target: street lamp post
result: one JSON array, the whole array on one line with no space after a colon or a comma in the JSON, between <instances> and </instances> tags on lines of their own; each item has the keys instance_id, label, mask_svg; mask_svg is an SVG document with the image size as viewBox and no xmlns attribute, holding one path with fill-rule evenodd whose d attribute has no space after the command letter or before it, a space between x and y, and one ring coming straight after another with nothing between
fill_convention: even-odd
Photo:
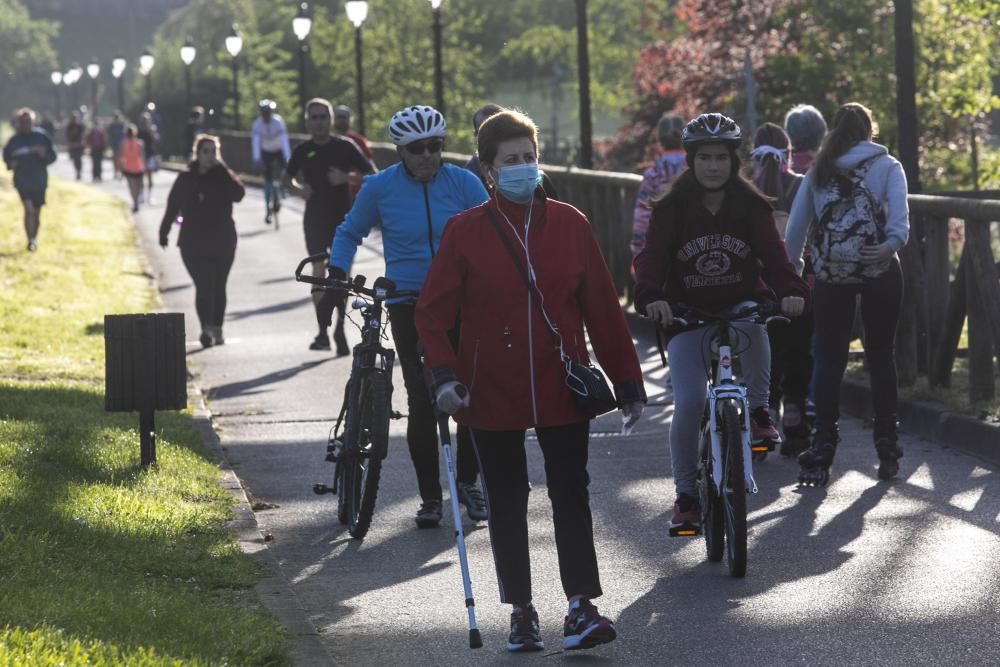
<instances>
[{"instance_id":1,"label":"street lamp post","mask_svg":"<svg viewBox=\"0 0 1000 667\"><path fill-rule=\"evenodd\" d=\"M302 2L298 12L292 22L292 30L299 42L299 87L300 117L303 130L305 129L304 122L304 111L307 98L306 81L306 54L307 50L306 39L311 29L312 21L306 2Z\"/></svg>"},{"instance_id":2,"label":"street lamp post","mask_svg":"<svg viewBox=\"0 0 1000 667\"><path fill-rule=\"evenodd\" d=\"M59 71L53 71L50 76L50 78L54 86L55 96L55 104L54 113L57 118L61 112L60 93L60 87L62 83L63 77L62 73Z\"/></svg>"},{"instance_id":3,"label":"street lamp post","mask_svg":"<svg viewBox=\"0 0 1000 667\"><path fill-rule=\"evenodd\" d=\"M230 32L225 41L226 48L232 59L231 63L233 84L233 115L234 129L239 129L240 125L239 102L240 104L238 78L238 58L243 46L243 40L237 28L236 24L233 24Z\"/></svg>"},{"instance_id":4,"label":"street lamp post","mask_svg":"<svg viewBox=\"0 0 1000 667\"><path fill-rule=\"evenodd\" d=\"M152 53L147 48L141 55L139 59L141 73L145 79L145 85L146 99L147 103L152 101L151 72L155 63L155 59Z\"/></svg>"},{"instance_id":5,"label":"street lamp post","mask_svg":"<svg viewBox=\"0 0 1000 667\"><path fill-rule=\"evenodd\" d=\"M123 77L127 64L126 60L123 55L119 54L112 60L112 74L117 83L118 109L123 111L125 106L124 101L124 81Z\"/></svg>"},{"instance_id":6,"label":"street lamp post","mask_svg":"<svg viewBox=\"0 0 1000 667\"><path fill-rule=\"evenodd\" d=\"M98 109L97 108L98 101L97 97L98 91L97 85L97 80L100 73L100 66L95 59L87 67L87 74L91 81L91 102L90 117L92 122L96 121Z\"/></svg>"},{"instance_id":7,"label":"street lamp post","mask_svg":"<svg viewBox=\"0 0 1000 667\"><path fill-rule=\"evenodd\" d=\"M191 86L191 66L195 59L196 55L196 49L191 39L187 38L180 49L180 57L185 66L185 76L186 108L188 110L192 109Z\"/></svg>"},{"instance_id":8,"label":"street lamp post","mask_svg":"<svg viewBox=\"0 0 1000 667\"><path fill-rule=\"evenodd\" d=\"M436 107L439 112L445 115L445 106L443 92L442 51L442 29L440 13L440 6L443 0L429 0L432 6L433 18L434 65L434 77L435 97Z\"/></svg>"},{"instance_id":9,"label":"street lamp post","mask_svg":"<svg viewBox=\"0 0 1000 667\"><path fill-rule=\"evenodd\" d=\"M579 113L580 117L580 142L581 146L580 159L580 166L586 169L593 167L590 86L588 32L586 11L587 7L587 0L576 0L578 48Z\"/></svg>"},{"instance_id":10,"label":"street lamp post","mask_svg":"<svg viewBox=\"0 0 1000 667\"><path fill-rule=\"evenodd\" d=\"M368 2L361 0L352 0L345 4L346 14L355 27L356 92L356 102L358 114L358 132L365 135L365 124L362 59L362 42L361 27L367 16L368 10Z\"/></svg>"},{"instance_id":11,"label":"street lamp post","mask_svg":"<svg viewBox=\"0 0 1000 667\"><path fill-rule=\"evenodd\" d=\"M67 85L71 87L72 91L73 107L73 111L79 111L79 96L78 89L76 85L82 75L83 70L79 63L74 62L70 69L64 77L64 81L67 81Z\"/></svg>"}]
</instances>

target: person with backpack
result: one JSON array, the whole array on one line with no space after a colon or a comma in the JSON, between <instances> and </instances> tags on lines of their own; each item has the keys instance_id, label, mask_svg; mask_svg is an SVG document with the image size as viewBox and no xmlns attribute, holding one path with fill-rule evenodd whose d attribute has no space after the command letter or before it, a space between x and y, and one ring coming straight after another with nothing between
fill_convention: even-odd
<instances>
[{"instance_id":1,"label":"person with backpack","mask_svg":"<svg viewBox=\"0 0 1000 667\"><path fill-rule=\"evenodd\" d=\"M811 340L812 336L812 317L809 311L802 316L768 329L771 348L771 369L769 403L772 421L782 424L784 434L780 451L783 456L795 456L807 447L811 426L808 420L812 366ZM769 122L760 126L754 135L754 147L750 154L752 161L752 181L764 194L772 199L773 214L780 236L784 239L788 215L803 177L790 169L791 155L791 142L782 127ZM812 271L807 271L802 275L809 282Z\"/></svg>"},{"instance_id":2,"label":"person with backpack","mask_svg":"<svg viewBox=\"0 0 1000 667\"><path fill-rule=\"evenodd\" d=\"M674 395L674 413L670 428L669 441L676 499L669 525L670 535L687 534L686 527L700 533L702 515L697 488L698 446L707 393L706 365L711 359L711 336L706 335L706 327L680 328L674 323L674 309L684 305L713 312L732 313L764 301L780 300L782 313L790 317L802 314L809 288L789 260L777 228L768 199L740 172L739 147L742 141L741 129L734 120L717 112L698 115L685 126L682 137L689 169L681 174L665 196L655 201L645 246L634 260L636 279L635 304L637 312L652 319L664 330ZM780 438L768 412L770 352L765 326L746 321L731 325L738 332L742 380L747 386L753 443L775 443ZM766 270L769 283L763 280L761 266Z\"/></svg>"},{"instance_id":3,"label":"person with backpack","mask_svg":"<svg viewBox=\"0 0 1000 667\"><path fill-rule=\"evenodd\" d=\"M898 475L898 459L904 455L897 442L897 380L894 353L894 337L901 307L903 280L897 252L907 243L909 231L906 177L901 164L888 154L887 148L871 141L878 131L869 109L858 103L847 103L836 112L832 129L804 181L790 213L786 237L787 252L801 270L803 249L808 241L815 278L814 286L816 431L811 447L799 456L801 484L826 485L839 440L838 430L840 386L846 367L857 298L860 294L865 352L874 405L874 444L879 459L878 478L886 481Z\"/></svg>"}]
</instances>

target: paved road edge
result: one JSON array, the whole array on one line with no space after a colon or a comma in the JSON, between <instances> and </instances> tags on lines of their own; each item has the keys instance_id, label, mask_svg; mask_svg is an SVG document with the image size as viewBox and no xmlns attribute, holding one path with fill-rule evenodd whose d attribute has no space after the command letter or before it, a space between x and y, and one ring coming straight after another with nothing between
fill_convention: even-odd
<instances>
[{"instance_id":1,"label":"paved road edge","mask_svg":"<svg viewBox=\"0 0 1000 667\"><path fill-rule=\"evenodd\" d=\"M189 383L189 393L193 410L194 424L204 443L218 459L222 484L235 498L234 512L236 517L227 526L236 533L241 550L256 560L261 566L260 578L254 589L262 604L285 629L292 648L294 664L298 666L317 666L333 664L333 659L321 641L319 632L308 616L300 601L290 586L275 555L267 545L243 486L228 461L212 422L212 414L205 403L203 394L197 386Z\"/></svg>"}]
</instances>

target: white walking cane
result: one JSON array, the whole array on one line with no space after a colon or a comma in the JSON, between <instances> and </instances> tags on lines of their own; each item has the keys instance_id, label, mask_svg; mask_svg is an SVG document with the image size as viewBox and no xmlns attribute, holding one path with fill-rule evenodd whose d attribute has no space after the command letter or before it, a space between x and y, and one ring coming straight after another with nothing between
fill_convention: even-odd
<instances>
[{"instance_id":1,"label":"white walking cane","mask_svg":"<svg viewBox=\"0 0 1000 667\"><path fill-rule=\"evenodd\" d=\"M460 562L469 626L469 646L473 649L482 647L482 638L476 622L473 596L463 529L458 499L456 476L456 471L452 454L450 433L448 421L450 417L442 411L438 411L438 424L441 443L446 465L450 496L450 501Z\"/></svg>"}]
</instances>

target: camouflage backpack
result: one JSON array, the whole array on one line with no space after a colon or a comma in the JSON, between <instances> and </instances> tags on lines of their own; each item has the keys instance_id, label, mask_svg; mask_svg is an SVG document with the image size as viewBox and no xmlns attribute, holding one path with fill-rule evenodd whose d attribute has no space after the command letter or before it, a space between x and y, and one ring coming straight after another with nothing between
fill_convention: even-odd
<instances>
[{"instance_id":1,"label":"camouflage backpack","mask_svg":"<svg viewBox=\"0 0 1000 667\"><path fill-rule=\"evenodd\" d=\"M863 182L877 156L864 160L849 172L836 172L827 185L816 190L816 197L821 205L820 213L813 226L811 235L812 263L817 279L830 283L857 284L881 275L889 269L891 258L880 262L867 264L860 262L860 251L863 246L880 244L885 241L886 215L877 197Z\"/></svg>"}]
</instances>

